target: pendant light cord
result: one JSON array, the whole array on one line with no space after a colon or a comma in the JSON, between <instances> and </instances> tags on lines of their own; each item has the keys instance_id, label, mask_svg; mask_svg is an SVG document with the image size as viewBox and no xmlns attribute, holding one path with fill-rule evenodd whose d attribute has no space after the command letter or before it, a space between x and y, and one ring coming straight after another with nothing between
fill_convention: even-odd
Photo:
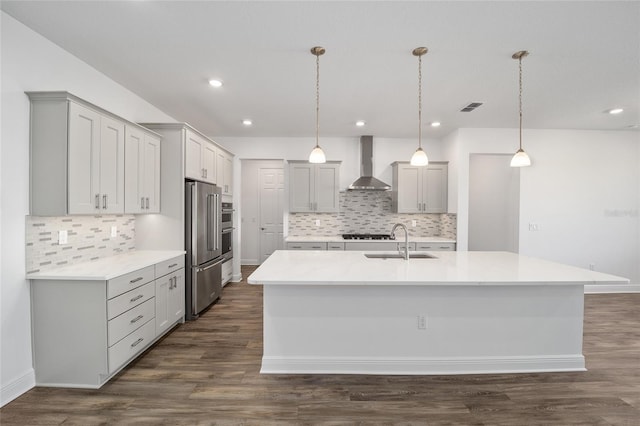
<instances>
[{"instance_id":1,"label":"pendant light cord","mask_svg":"<svg viewBox=\"0 0 640 426\"><path fill-rule=\"evenodd\" d=\"M523 115L522 110L522 94L523 90L522 79L522 56L520 56L519 59L519 127L520 125L519 134L519 149L522 150L522 119Z\"/></svg>"},{"instance_id":2,"label":"pendant light cord","mask_svg":"<svg viewBox=\"0 0 640 426\"><path fill-rule=\"evenodd\" d=\"M319 62L319 55L316 55L316 147L320 146L319 145L319 75L320 71Z\"/></svg>"},{"instance_id":3,"label":"pendant light cord","mask_svg":"<svg viewBox=\"0 0 640 426\"><path fill-rule=\"evenodd\" d=\"M419 147L421 150L421 131L422 127L421 123L422 111L422 67L421 65L422 61L422 57L420 54L418 57L419 65L418 80L418 88L419 86L418 95L418 100L419 130L418 135L419 133Z\"/></svg>"}]
</instances>

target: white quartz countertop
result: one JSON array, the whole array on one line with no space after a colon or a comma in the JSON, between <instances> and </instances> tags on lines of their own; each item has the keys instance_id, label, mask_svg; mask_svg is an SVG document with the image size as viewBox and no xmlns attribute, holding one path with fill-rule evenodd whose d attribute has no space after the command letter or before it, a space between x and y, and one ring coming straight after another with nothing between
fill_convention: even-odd
<instances>
[{"instance_id":1,"label":"white quartz countertop","mask_svg":"<svg viewBox=\"0 0 640 426\"><path fill-rule=\"evenodd\" d=\"M603 284L612 284L629 283L628 279L544 260L506 252L456 252L446 251L430 252L436 259L367 259L362 251L282 251L275 251L248 279L249 284L275 285L388 285L388 283L406 285L439 285L443 283L454 285L525 285L572 284L578 285L598 283Z\"/></svg>"},{"instance_id":2,"label":"white quartz countertop","mask_svg":"<svg viewBox=\"0 0 640 426\"><path fill-rule=\"evenodd\" d=\"M372 240L344 239L341 235L325 236L289 236L285 238L285 242L347 242L351 243L372 242L372 241L379 242L404 242L404 236L401 232L394 240ZM455 239L440 237L415 237L409 236L409 242L413 242L428 243L432 242L455 243Z\"/></svg>"},{"instance_id":3,"label":"white quartz countertop","mask_svg":"<svg viewBox=\"0 0 640 426\"><path fill-rule=\"evenodd\" d=\"M28 274L25 278L35 280L107 280L177 257L185 255L185 251L175 250L163 251L157 250L137 250L100 259L62 267L47 271Z\"/></svg>"}]
</instances>

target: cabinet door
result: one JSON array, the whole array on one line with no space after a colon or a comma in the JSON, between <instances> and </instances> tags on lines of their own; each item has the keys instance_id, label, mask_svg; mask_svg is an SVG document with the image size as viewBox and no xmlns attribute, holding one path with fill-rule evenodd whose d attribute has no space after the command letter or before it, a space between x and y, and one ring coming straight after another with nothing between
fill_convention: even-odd
<instances>
[{"instance_id":1,"label":"cabinet door","mask_svg":"<svg viewBox=\"0 0 640 426\"><path fill-rule=\"evenodd\" d=\"M313 211L313 203L315 199L314 188L315 190L315 183L314 168L312 164L296 163L290 163L289 172L289 182L290 204L289 208L290 212L308 212Z\"/></svg>"},{"instance_id":2,"label":"cabinet door","mask_svg":"<svg viewBox=\"0 0 640 426\"><path fill-rule=\"evenodd\" d=\"M88 109L73 102L69 102L69 135L68 146L69 150L68 167L68 214L89 214L98 212L101 205L99 182L100 176L99 172L100 124L100 115L92 110Z\"/></svg>"},{"instance_id":3,"label":"cabinet door","mask_svg":"<svg viewBox=\"0 0 640 426\"><path fill-rule=\"evenodd\" d=\"M125 213L134 214L143 212L144 206L143 173L143 169L141 169L141 156L144 152L144 133L138 128L126 125L125 130Z\"/></svg>"},{"instance_id":4,"label":"cabinet door","mask_svg":"<svg viewBox=\"0 0 640 426\"><path fill-rule=\"evenodd\" d=\"M339 193L338 189L339 183L339 164L318 164L316 167L315 190L315 211L320 212L339 212Z\"/></svg>"},{"instance_id":5,"label":"cabinet door","mask_svg":"<svg viewBox=\"0 0 640 426\"><path fill-rule=\"evenodd\" d=\"M224 181L224 166L226 154L221 150L217 150L216 157L216 178L217 186L221 187L222 193L225 194Z\"/></svg>"},{"instance_id":6,"label":"cabinet door","mask_svg":"<svg viewBox=\"0 0 640 426\"><path fill-rule=\"evenodd\" d=\"M171 322L171 313L172 307L170 301L170 287L173 283L173 275L165 275L155 281L155 308L156 335L160 335L167 330Z\"/></svg>"},{"instance_id":7,"label":"cabinet door","mask_svg":"<svg viewBox=\"0 0 640 426\"><path fill-rule=\"evenodd\" d=\"M100 154L99 177L102 206L101 213L110 214L124 213L124 123L102 115L100 129Z\"/></svg>"},{"instance_id":8,"label":"cabinet door","mask_svg":"<svg viewBox=\"0 0 640 426\"><path fill-rule=\"evenodd\" d=\"M185 177L200 180L204 178L204 170L202 164L202 155L203 147L206 142L193 132L188 131L186 132L185 153Z\"/></svg>"},{"instance_id":9,"label":"cabinet door","mask_svg":"<svg viewBox=\"0 0 640 426\"><path fill-rule=\"evenodd\" d=\"M144 191L143 195L145 204L143 212L148 213L160 213L160 167L161 145L160 139L152 135L145 135L143 148L142 161L142 167L143 171L142 178Z\"/></svg>"},{"instance_id":10,"label":"cabinet door","mask_svg":"<svg viewBox=\"0 0 640 426\"><path fill-rule=\"evenodd\" d=\"M233 157L225 155L224 159L223 172L223 194L228 195L232 195L233 191L232 192L233 176Z\"/></svg>"},{"instance_id":11,"label":"cabinet door","mask_svg":"<svg viewBox=\"0 0 640 426\"><path fill-rule=\"evenodd\" d=\"M447 193L448 181L448 168L447 164L435 164L431 163L423 172L423 194L425 207L424 212L429 213L447 213L448 197Z\"/></svg>"},{"instance_id":12,"label":"cabinet door","mask_svg":"<svg viewBox=\"0 0 640 426\"><path fill-rule=\"evenodd\" d=\"M422 211L422 189L423 185L421 168L409 165L399 164L397 172L398 179L397 188L397 207L398 213L418 213Z\"/></svg>"},{"instance_id":13,"label":"cabinet door","mask_svg":"<svg viewBox=\"0 0 640 426\"><path fill-rule=\"evenodd\" d=\"M203 146L202 161L203 161L202 166L204 170L204 181L214 184L217 184L216 167L217 155L217 151L214 145L206 141Z\"/></svg>"},{"instance_id":14,"label":"cabinet door","mask_svg":"<svg viewBox=\"0 0 640 426\"><path fill-rule=\"evenodd\" d=\"M180 269L171 275L173 278L173 283L170 287L169 296L169 319L170 325L174 324L178 321L182 321L184 319L185 309L185 293L184 295L185 287L185 278L184 269Z\"/></svg>"}]
</instances>

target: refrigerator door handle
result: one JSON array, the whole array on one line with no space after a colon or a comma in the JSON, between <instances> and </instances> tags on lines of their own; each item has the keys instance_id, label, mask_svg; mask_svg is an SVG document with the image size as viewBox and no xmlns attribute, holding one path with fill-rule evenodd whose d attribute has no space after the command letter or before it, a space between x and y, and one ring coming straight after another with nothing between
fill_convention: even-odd
<instances>
[{"instance_id":1,"label":"refrigerator door handle","mask_svg":"<svg viewBox=\"0 0 640 426\"><path fill-rule=\"evenodd\" d=\"M221 248L220 239L221 239L220 232L220 211L221 213L220 195L215 193L215 211L214 220L216 225L215 230L215 239L216 243L215 246L215 250L219 250Z\"/></svg>"},{"instance_id":2,"label":"refrigerator door handle","mask_svg":"<svg viewBox=\"0 0 640 426\"><path fill-rule=\"evenodd\" d=\"M198 244L196 236L197 234L197 223L198 209L196 191L196 186L193 184L190 185L191 197L191 250L192 264L198 264L197 257L198 249L197 244Z\"/></svg>"},{"instance_id":3,"label":"refrigerator door handle","mask_svg":"<svg viewBox=\"0 0 640 426\"><path fill-rule=\"evenodd\" d=\"M213 251L217 250L217 240L216 236L217 230L217 225L216 221L217 215L215 214L216 210L217 202L217 194L208 194L207 197L207 251Z\"/></svg>"},{"instance_id":4,"label":"refrigerator door handle","mask_svg":"<svg viewBox=\"0 0 640 426\"><path fill-rule=\"evenodd\" d=\"M196 268L196 272L202 272L214 267L224 262L226 259L223 258L219 260L214 262L211 264L205 267L198 267Z\"/></svg>"}]
</instances>

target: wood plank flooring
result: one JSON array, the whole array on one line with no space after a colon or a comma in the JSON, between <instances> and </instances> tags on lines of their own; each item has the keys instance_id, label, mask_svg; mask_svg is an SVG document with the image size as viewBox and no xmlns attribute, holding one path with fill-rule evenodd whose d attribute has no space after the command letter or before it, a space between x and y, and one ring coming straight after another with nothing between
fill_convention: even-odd
<instances>
[{"instance_id":1,"label":"wood plank flooring","mask_svg":"<svg viewBox=\"0 0 640 426\"><path fill-rule=\"evenodd\" d=\"M4 425L215 425L376 425L381 424L422 425L640 425L640 294L587 295L585 305L584 350L589 371L576 373L440 376L285 375L259 375L262 350L262 287L242 283L226 285L220 301L196 321L182 324L99 390L36 388L0 409L0 424ZM243 276L247 277L253 269L243 266Z\"/></svg>"}]
</instances>

